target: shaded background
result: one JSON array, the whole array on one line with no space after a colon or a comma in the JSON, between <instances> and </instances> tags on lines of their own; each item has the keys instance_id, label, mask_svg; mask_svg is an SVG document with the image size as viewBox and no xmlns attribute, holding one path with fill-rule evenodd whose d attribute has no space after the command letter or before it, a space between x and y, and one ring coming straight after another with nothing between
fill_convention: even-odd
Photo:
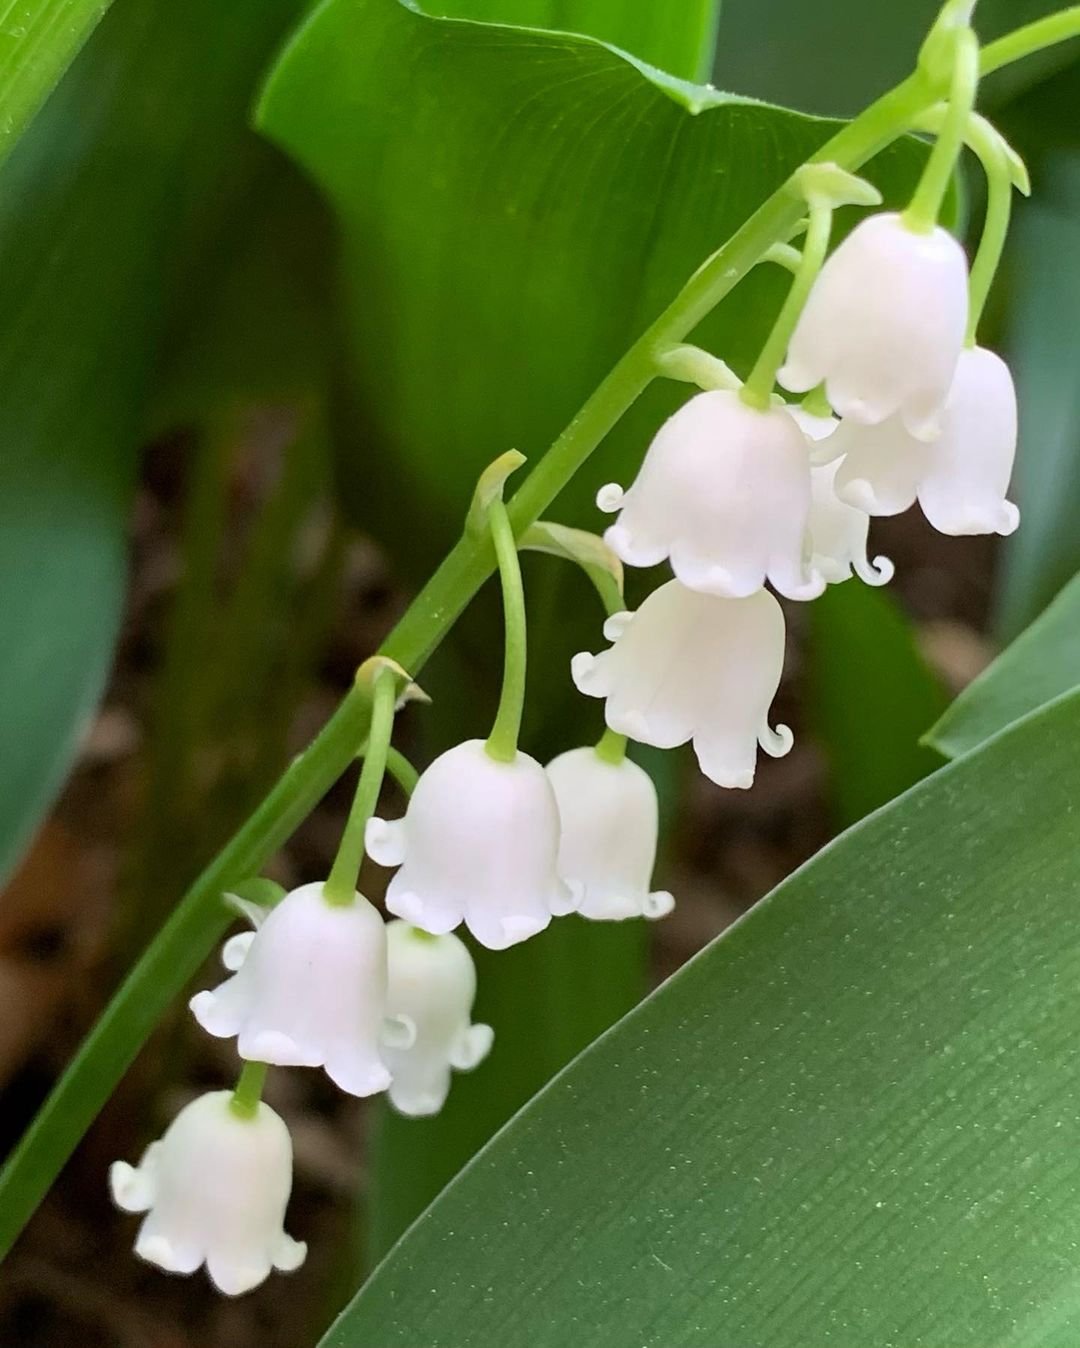
<instances>
[{"instance_id":1,"label":"shaded background","mask_svg":"<svg viewBox=\"0 0 1080 1348\"><path fill-rule=\"evenodd\" d=\"M36 714L43 725L74 701L80 748L65 787L0 902L0 1144L16 1140L127 967L190 880L319 725L407 602L437 545L373 485L374 471L342 472L367 429L342 413L336 231L322 203L298 172L243 127L257 77L304 6L290 0L238 5L226 21L204 0L175 15L149 0L119 0L0 181L0 253L25 259L0 299L0 386L8 388L6 432L20 447L45 444L55 457L46 500L8 488L0 534L7 615L15 615L28 572L56 570L51 606L30 615L51 638L0 675L17 742L35 753L35 720L19 709L29 683L57 690ZM942 706L1078 567L1077 371L1070 340L1080 308L1074 68L1056 61L988 91L1032 169L1036 200L1022 206L991 322L1021 382L1024 446L1016 484L1025 526L1009 545L937 537L916 514L875 525L873 545L898 563L891 598L846 584L809 610L791 605L788 667L775 712L797 732L791 755L762 763L752 793L724 792L701 779L683 753L653 759L668 821L658 880L678 896L675 915L646 934L637 924L601 934L570 918L547 938L482 967L479 1015L496 1023L499 1059L457 1085L445 1119L392 1123L379 1107L345 1100L313 1073L272 1073L267 1094L292 1129L298 1162L289 1229L310 1243L305 1269L233 1304L213 1296L201 1280L171 1280L132 1259L133 1222L108 1207L103 1176L112 1158L133 1158L192 1093L228 1082L236 1067L228 1047L193 1033L183 1008L156 1035L0 1272L0 1343L44 1345L297 1345L311 1343L366 1266L486 1134L594 1034L846 825L935 765L913 742ZM908 67L931 6L879 14L836 0L809 13L798 3L731 0L722 17L715 83L826 115L850 113ZM543 756L598 732L597 708L572 698L565 657L598 626L589 587L548 560L527 563L536 652L527 748ZM402 718L400 744L422 763L463 732L481 731L495 700L499 650L491 591L423 678L437 702ZM347 780L315 812L269 869L286 886L325 874L352 794ZM107 656L116 605L120 641L100 707L93 686L71 690L89 643ZM1002 10L1010 25L1045 7L1012 5ZM973 174L966 210L977 228L980 186ZM208 62L204 36L212 11L217 41ZM430 493L461 491L436 472Z\"/></svg>"}]
</instances>

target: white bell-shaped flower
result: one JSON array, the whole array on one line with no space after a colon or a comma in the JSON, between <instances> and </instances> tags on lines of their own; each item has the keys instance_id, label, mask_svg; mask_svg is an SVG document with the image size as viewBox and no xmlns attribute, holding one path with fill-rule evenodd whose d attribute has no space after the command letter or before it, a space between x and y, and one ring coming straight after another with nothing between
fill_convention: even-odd
<instances>
[{"instance_id":1,"label":"white bell-shaped flower","mask_svg":"<svg viewBox=\"0 0 1080 1348\"><path fill-rule=\"evenodd\" d=\"M918 499L927 519L939 531L948 535L1011 534L1019 524L1019 509L1006 499L1017 444L1018 420L1015 387L1009 367L998 355L982 347L963 351L946 407L941 437L932 446L932 454L926 474L919 486Z\"/></svg>"},{"instance_id":2,"label":"white bell-shaped flower","mask_svg":"<svg viewBox=\"0 0 1080 1348\"><path fill-rule=\"evenodd\" d=\"M118 1161L109 1170L112 1199L125 1212L146 1213L135 1242L135 1254L171 1273L191 1274L204 1264L213 1283L226 1295L238 1295L259 1286L273 1269L290 1273L304 1262L307 1247L284 1233L283 1222L292 1184L292 1147L287 1128L277 1113L261 1102L253 1117L242 1117L231 1107L231 1091L206 1093L184 1107L161 1138L149 1146L137 1167Z\"/></svg>"},{"instance_id":3,"label":"white bell-shaped flower","mask_svg":"<svg viewBox=\"0 0 1080 1348\"><path fill-rule=\"evenodd\" d=\"M494 760L481 740L469 740L440 755L421 776L403 819L391 822L376 818L367 824L367 853L382 866L401 866L387 887L387 910L432 934L447 933L464 921L477 940L491 949L502 949L533 936L548 926L552 916L564 915L576 906L575 897L556 872L559 835L558 805L542 766L520 751L510 763Z\"/></svg>"},{"instance_id":4,"label":"white bell-shaped flower","mask_svg":"<svg viewBox=\"0 0 1080 1348\"><path fill-rule=\"evenodd\" d=\"M476 990L476 974L472 957L463 942L453 934L432 935L399 919L387 925L389 972L387 1009L390 1025L397 1031L384 1040L383 1056L392 1078L388 1091L391 1104L404 1115L425 1116L439 1113L449 1093L452 1069L468 1072L480 1064L490 1051L495 1034L489 1025L470 1022Z\"/></svg>"},{"instance_id":5,"label":"white bell-shaped flower","mask_svg":"<svg viewBox=\"0 0 1080 1348\"><path fill-rule=\"evenodd\" d=\"M871 515L899 514L918 500L931 525L949 535L1012 534L1019 521L1019 510L1005 498L1015 453L1017 430L1016 392L1007 365L992 352L979 348L963 351L943 415L940 437L929 444L913 438L898 417L869 428L843 421L827 443L842 457L835 475L835 489L840 499Z\"/></svg>"},{"instance_id":6,"label":"white bell-shaped flower","mask_svg":"<svg viewBox=\"0 0 1080 1348\"><path fill-rule=\"evenodd\" d=\"M702 772L720 786L746 788L753 783L758 745L772 756L782 756L791 748L792 736L786 725L771 729L766 716L782 675L786 623L777 600L765 589L743 599L723 599L694 591L673 580L653 592L635 613L617 614L605 624L604 633L614 646L599 655L580 653L572 661L573 680L582 693L606 699L605 716L609 727L638 741L667 749L692 740Z\"/></svg>"},{"instance_id":7,"label":"white bell-shaped flower","mask_svg":"<svg viewBox=\"0 0 1080 1348\"><path fill-rule=\"evenodd\" d=\"M579 914L595 920L618 920L636 917L660 918L675 907L671 893L651 890L651 878L656 856L658 833L658 800L653 781L641 767L625 757L619 764L606 760L591 746L564 752L549 763L546 769L558 802L562 826L558 873L583 891Z\"/></svg>"},{"instance_id":8,"label":"white bell-shaped flower","mask_svg":"<svg viewBox=\"0 0 1080 1348\"><path fill-rule=\"evenodd\" d=\"M827 445L828 461L811 467L812 502L808 526L808 533L812 567L821 573L830 584L842 583L854 573L867 584L878 586L888 583L896 570L889 557L877 556L871 564L867 555L870 515L841 500L836 494L835 480L840 460L832 458ZM813 447L829 440L840 424L835 417L818 415L801 408L792 408L792 414Z\"/></svg>"},{"instance_id":9,"label":"white bell-shaped flower","mask_svg":"<svg viewBox=\"0 0 1080 1348\"><path fill-rule=\"evenodd\" d=\"M964 341L968 310L968 268L963 248L940 226L929 233L912 231L896 213L878 213L861 222L826 261L798 322L778 378L783 387L800 394L825 383L829 402L840 416L869 426L898 415L915 438L934 439Z\"/></svg>"},{"instance_id":10,"label":"white bell-shaped flower","mask_svg":"<svg viewBox=\"0 0 1080 1348\"><path fill-rule=\"evenodd\" d=\"M735 391L710 391L697 394L664 424L652 442L635 481L625 494L617 484L606 485L596 497L601 510L619 512L619 520L605 531L605 542L627 565L648 567L668 559L677 578L692 590L724 597L745 597L761 589L767 580L781 593L793 599L814 599L826 583L804 565L804 539L810 503L810 477L804 437L786 409L777 405L763 411L748 406Z\"/></svg>"},{"instance_id":11,"label":"white bell-shaped flower","mask_svg":"<svg viewBox=\"0 0 1080 1348\"><path fill-rule=\"evenodd\" d=\"M322 1067L341 1089L359 1097L385 1090L391 1078L380 1056L380 1037L386 997L386 941L384 924L378 912L359 894L351 905L332 905L325 900L322 883L313 883L292 891L268 914L256 932L233 938L226 945L222 956L234 975L213 991L199 992L189 1004L200 1025L216 1038L238 1036L238 1053L244 1059L286 1066Z\"/></svg>"}]
</instances>

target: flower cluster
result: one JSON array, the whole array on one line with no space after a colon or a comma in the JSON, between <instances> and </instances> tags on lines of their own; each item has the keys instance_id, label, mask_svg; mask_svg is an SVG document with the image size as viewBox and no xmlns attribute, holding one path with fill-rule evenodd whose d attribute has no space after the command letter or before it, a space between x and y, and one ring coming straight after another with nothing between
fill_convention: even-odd
<instances>
[{"instance_id":1,"label":"flower cluster","mask_svg":"<svg viewBox=\"0 0 1080 1348\"><path fill-rule=\"evenodd\" d=\"M793 743L788 727L769 727L768 711L781 677L785 636L784 615L766 585L790 600L807 600L854 575L875 586L892 579L892 562L866 556L870 517L896 514L918 501L932 526L948 534L1011 533L1019 514L1006 495L1017 439L1016 399L1010 372L998 355L964 342L969 329L968 274L964 250L942 227L919 231L898 214L882 212L863 220L824 264L795 327L778 380L790 393L813 393L812 407L790 406L774 396L759 408L738 389L709 389L696 394L660 428L630 489L607 485L597 495L600 509L619 512L604 539L624 563L642 568L668 561L675 577L652 593L635 613L617 613L604 627L610 650L576 656L571 671L581 692L604 699L607 725L639 742L667 749L691 740L703 773L722 787L748 787L753 783L757 748L783 755Z\"/></svg>"},{"instance_id":2,"label":"flower cluster","mask_svg":"<svg viewBox=\"0 0 1080 1348\"><path fill-rule=\"evenodd\" d=\"M828 256L833 213L840 205L881 203L875 188L830 164L808 164L792 178L809 208L801 251L783 243L761 257L791 266L795 276L777 322L744 384L708 352L678 345L654 352L656 372L697 383L700 389L659 429L630 488L604 486L596 503L616 517L603 540L541 521L539 547L581 563L605 599L609 650L575 655L570 674L582 693L604 700L605 733L598 743L562 753L545 766L518 748L525 688L526 615L516 533L501 488L522 457L505 454L481 477L466 528L489 536L504 593L506 656L498 711L488 740L467 739L436 758L418 778L407 762L409 801L401 819L374 814L391 747L401 668L384 658L373 659L370 726L356 798L331 873L264 908L243 905L253 929L228 940L221 955L229 977L190 1000L195 1020L212 1036L234 1040L245 1067L235 1091L208 1094L187 1106L136 1168L117 1162L110 1177L120 1207L145 1213L136 1252L165 1269L188 1274L203 1264L220 1290L235 1294L303 1261L306 1249L283 1232L293 1164L287 1127L259 1097L266 1066L321 1068L340 1089L358 1098L382 1093L405 1116L430 1116L443 1108L454 1072L476 1068L492 1049L494 1030L471 1020L478 977L460 928L493 952L527 941L567 914L603 921L662 917L675 905L671 893L651 889L658 834L658 796L649 775L626 756L627 739L667 750L691 741L704 775L724 788L751 787L760 749L775 757L789 752L793 733L770 720L786 654L783 600L805 602L852 578L882 586L894 575L889 558L868 556L870 520L920 505L930 525L948 534L1011 533L1019 512L1006 496L1017 439L1016 397L1007 365L975 342L975 330L1002 244L1015 167L985 124L978 134L997 156L986 230L971 277L963 248L937 222L948 181L972 118L977 52L965 19L937 34L954 55L954 84L941 131L908 212L871 214ZM643 569L663 563L674 573L630 613L622 603L622 564ZM389 922L356 889L363 855L394 871L385 894Z\"/></svg>"}]
</instances>

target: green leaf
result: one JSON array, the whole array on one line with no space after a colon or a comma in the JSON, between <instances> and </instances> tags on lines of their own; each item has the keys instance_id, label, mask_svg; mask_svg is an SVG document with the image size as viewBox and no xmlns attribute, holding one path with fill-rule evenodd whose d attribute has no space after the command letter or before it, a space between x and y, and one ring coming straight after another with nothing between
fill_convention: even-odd
<instances>
[{"instance_id":1,"label":"green leaf","mask_svg":"<svg viewBox=\"0 0 1080 1348\"><path fill-rule=\"evenodd\" d=\"M1080 575L1070 582L1044 612L990 666L964 690L927 735L927 742L951 759L971 751L1014 722L1080 687Z\"/></svg>"},{"instance_id":2,"label":"green leaf","mask_svg":"<svg viewBox=\"0 0 1080 1348\"><path fill-rule=\"evenodd\" d=\"M309 170L336 208L343 236L343 280L358 423L364 430L345 445L341 479L346 507L391 545L410 538L398 561L410 577L420 578L451 541L481 469L510 446L536 460L611 366L693 272L833 129L829 124L671 79L593 40L428 17L393 0L330 0L302 26L269 79L258 116L260 125ZM561 522L595 528L597 487L632 473L653 430L687 393L662 380L637 404L561 501ZM698 332L703 344L746 373L787 281L777 267L759 268ZM867 172L894 205L907 195L925 151L909 141L876 161Z\"/></svg>"},{"instance_id":3,"label":"green leaf","mask_svg":"<svg viewBox=\"0 0 1080 1348\"><path fill-rule=\"evenodd\" d=\"M8 156L28 124L62 76L111 4L111 0L15 0L4 9L0 31L0 164Z\"/></svg>"},{"instance_id":4,"label":"green leaf","mask_svg":"<svg viewBox=\"0 0 1080 1348\"><path fill-rule=\"evenodd\" d=\"M0 174L0 444L0 599L5 635L0 677L0 877L8 873L59 786L102 688L118 624L126 570L126 538L136 454L154 351L164 324L170 276L168 254L199 228L199 184L218 181L223 147L218 123L223 103L231 108L235 137L241 133L240 108L265 47L250 41L259 28L238 12L221 21L217 36L225 58L212 83L195 92L192 82L206 28L189 4L171 20L169 49L160 47L153 4L137 0L109 16ZM275 37L294 4L274 0L258 24Z\"/></svg>"},{"instance_id":5,"label":"green leaf","mask_svg":"<svg viewBox=\"0 0 1080 1348\"><path fill-rule=\"evenodd\" d=\"M1072 807L1080 791L1080 695L1073 694L942 770L824 850L572 1064L489 1145L406 1235L324 1339L324 1348L559 1348L580 1343L593 1348L823 1348L827 1345L933 1345L944 1348L1068 1348L1080 1338L1080 1293L1074 1258L1080 1175L1076 1157L1080 1082L1075 1070L1075 1028L1080 1016L1080 945L1065 938L1080 900L1080 862Z\"/></svg>"},{"instance_id":6,"label":"green leaf","mask_svg":"<svg viewBox=\"0 0 1080 1348\"><path fill-rule=\"evenodd\" d=\"M1020 435L1012 492L1021 509L1021 527L1006 543L1004 570L996 613L997 630L1006 641L1027 626L1080 567L1080 530L1076 527L1080 505L1080 375L1075 358L1073 329L1080 299L1080 154L1061 150L1033 169L1037 196L1018 205L1009 257L1009 271L1016 278L1005 338L1017 388L1020 412Z\"/></svg>"},{"instance_id":7,"label":"green leaf","mask_svg":"<svg viewBox=\"0 0 1080 1348\"><path fill-rule=\"evenodd\" d=\"M939 765L938 756L920 744L920 738L946 707L947 695L920 655L911 623L889 594L854 581L830 588L809 608L811 709L815 729L822 740L830 768L830 793L834 817L841 827L848 826L901 793Z\"/></svg>"},{"instance_id":8,"label":"green leaf","mask_svg":"<svg viewBox=\"0 0 1080 1348\"><path fill-rule=\"evenodd\" d=\"M231 198L236 150L246 139L245 120L251 91L267 53L298 6L297 0L224 8L210 0L163 6L152 0L131 0L110 13L0 174L0 444L0 599L5 637L0 673L0 869L7 869L58 786L105 675L117 626L125 573L125 542L136 456L154 370L186 256L195 256ZM229 915L219 902L222 883L252 874L265 858L248 851L180 914L128 993L112 1008L0 1180L0 1250L6 1248L179 984L185 968L193 969Z\"/></svg>"},{"instance_id":9,"label":"green leaf","mask_svg":"<svg viewBox=\"0 0 1080 1348\"><path fill-rule=\"evenodd\" d=\"M667 0L661 5L630 3L625 0L438 0L427 8L439 16L582 34L605 41L668 73L689 80L705 81L711 76L721 4L719 0Z\"/></svg>"}]
</instances>

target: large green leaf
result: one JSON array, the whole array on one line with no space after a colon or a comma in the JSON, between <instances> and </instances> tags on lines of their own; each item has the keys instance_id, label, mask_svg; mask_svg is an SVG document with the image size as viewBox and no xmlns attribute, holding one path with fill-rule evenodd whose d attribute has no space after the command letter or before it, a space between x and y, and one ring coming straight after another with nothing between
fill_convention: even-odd
<instances>
[{"instance_id":1,"label":"large green leaf","mask_svg":"<svg viewBox=\"0 0 1080 1348\"><path fill-rule=\"evenodd\" d=\"M64 776L80 731L101 689L115 637L125 577L125 541L136 451L154 355L175 281L176 253L200 237L208 224L207 202L228 194L229 154L243 132L242 112L261 63L298 1L232 5L225 11L199 3L163 8L147 0L131 0L110 14L0 174L0 601L5 637L0 670L0 875L8 871ZM207 33L213 34L215 61L205 67Z\"/></svg>"},{"instance_id":2,"label":"large green leaf","mask_svg":"<svg viewBox=\"0 0 1080 1348\"><path fill-rule=\"evenodd\" d=\"M919 653L912 624L889 594L854 581L830 588L810 608L810 708L815 730L821 739L830 770L830 795L835 821L844 828L901 793L939 765L939 757L920 743L920 738L946 707L947 695Z\"/></svg>"},{"instance_id":3,"label":"large green leaf","mask_svg":"<svg viewBox=\"0 0 1080 1348\"><path fill-rule=\"evenodd\" d=\"M480 469L511 445L532 456L546 447L607 370L693 271L832 129L825 123L674 80L638 64L597 41L431 17L391 0L330 0L301 28L268 82L258 118L262 127L301 161L330 196L343 234L343 281L363 456L342 462L342 486L358 520L399 545L399 563L420 577L450 541ZM660 416L686 394L658 384L631 412L562 502L561 518L597 524L593 498L602 481L630 474ZM749 366L785 282L776 268L761 268L702 328L702 337L738 369ZM910 189L922 152L906 143L875 163L869 173L895 202Z\"/></svg>"},{"instance_id":4,"label":"large green leaf","mask_svg":"<svg viewBox=\"0 0 1080 1348\"><path fill-rule=\"evenodd\" d=\"M1074 1255L1080 1180L1075 1029L1080 1013L1080 945L1065 938L1080 900L1080 864L1072 808L1080 788L1080 695L1047 708L931 778L833 843L579 1058L504 1130L415 1225L324 1339L325 1348L559 1348L580 1343L595 1348L819 1348L893 1344L929 1348L1069 1348L1080 1339L1080 1288Z\"/></svg>"},{"instance_id":5,"label":"large green leaf","mask_svg":"<svg viewBox=\"0 0 1080 1348\"><path fill-rule=\"evenodd\" d=\"M950 758L969 752L1015 721L1080 687L1080 576L1075 577L1049 606L960 696L928 733L927 741Z\"/></svg>"},{"instance_id":6,"label":"large green leaf","mask_svg":"<svg viewBox=\"0 0 1080 1348\"><path fill-rule=\"evenodd\" d=\"M720 0L667 0L661 5L641 4L626 0L436 0L427 6L429 12L444 17L513 24L525 27L584 34L610 43L677 77L705 82L712 72L717 24L720 16Z\"/></svg>"}]
</instances>

